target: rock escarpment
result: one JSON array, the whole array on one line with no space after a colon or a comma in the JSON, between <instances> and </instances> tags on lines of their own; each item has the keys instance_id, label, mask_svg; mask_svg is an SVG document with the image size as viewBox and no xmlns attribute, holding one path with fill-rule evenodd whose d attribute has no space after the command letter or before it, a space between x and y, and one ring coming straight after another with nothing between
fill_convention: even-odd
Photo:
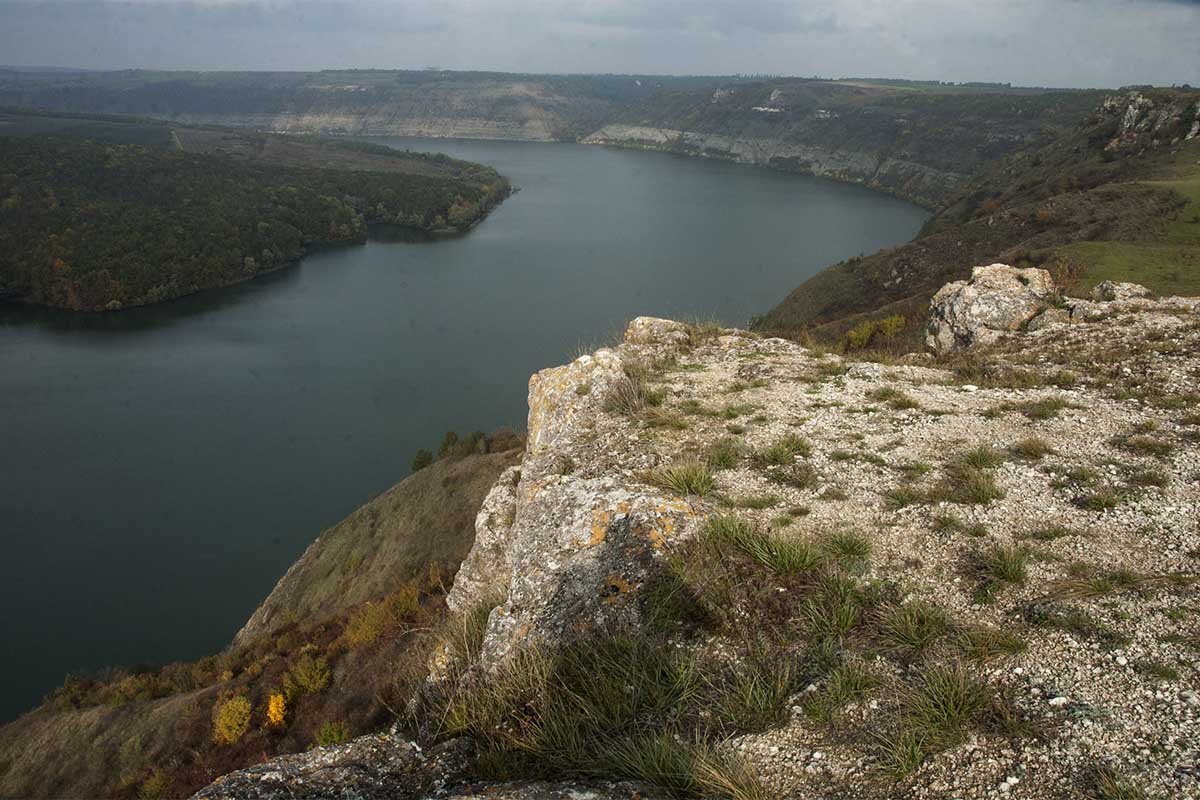
<instances>
[{"instance_id":1,"label":"rock escarpment","mask_svg":"<svg viewBox=\"0 0 1200 800\"><path fill-rule=\"evenodd\" d=\"M588 637L645 637L663 652L684 654L699 676L713 748L741 763L766 797L833 796L959 798L1095 796L1105 786L1158 798L1199 796L1200 708L1195 610L1200 551L1200 298L1139 298L1136 288L1109 286L1097 294L1120 299L1071 300L1074 315L978 338L967 362L910 357L893 364L848 361L779 339L645 318L633 321L623 342L531 379L529 436L524 462L497 481L477 520L477 541L452 590L453 607L488 611L474 686L497 686L520 653L555 650ZM1015 291L1003 266L987 267L973 284L974 302L1006 305L993 295ZM519 727L540 719L533 700L495 718L498 733L537 748ZM664 625L661 587L666 576L690 610ZM748 723L737 676L757 682L758 723ZM1053 290L1038 274L1025 276L1038 295Z\"/></svg>"}]
</instances>

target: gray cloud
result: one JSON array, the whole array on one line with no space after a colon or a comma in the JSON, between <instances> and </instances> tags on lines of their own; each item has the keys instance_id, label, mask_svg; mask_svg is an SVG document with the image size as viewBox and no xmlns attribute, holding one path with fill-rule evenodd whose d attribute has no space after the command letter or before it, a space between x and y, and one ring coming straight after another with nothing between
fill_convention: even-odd
<instances>
[{"instance_id":1,"label":"gray cloud","mask_svg":"<svg viewBox=\"0 0 1200 800\"><path fill-rule=\"evenodd\" d=\"M950 80L993 80L1036 85L1111 86L1135 83L1200 83L1200 0L711 0L433 0L426 2L375 0L0 0L0 62L99 68L304 69L339 67L443 67L546 72L765 73L836 76L889 76Z\"/></svg>"}]
</instances>

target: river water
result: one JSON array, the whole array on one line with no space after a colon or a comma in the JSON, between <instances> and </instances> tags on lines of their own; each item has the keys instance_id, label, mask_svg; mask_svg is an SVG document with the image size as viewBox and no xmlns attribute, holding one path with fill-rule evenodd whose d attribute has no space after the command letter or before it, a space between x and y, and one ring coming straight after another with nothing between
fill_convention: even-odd
<instances>
[{"instance_id":1,"label":"river water","mask_svg":"<svg viewBox=\"0 0 1200 800\"><path fill-rule=\"evenodd\" d=\"M385 139L393 147L436 151L493 165L521 190L462 238L423 243L388 233L360 246L314 252L297 266L241 285L113 315L87 315L0 305L0 638L8 647L0 666L0 720L17 715L74 670L195 658L223 647L298 554L320 531L405 475L416 448L436 448L444 431L524 427L527 376L607 337L635 315L713 318L735 325L765 311L825 264L908 240L928 216L921 208L853 186L716 161L567 144Z\"/></svg>"}]
</instances>

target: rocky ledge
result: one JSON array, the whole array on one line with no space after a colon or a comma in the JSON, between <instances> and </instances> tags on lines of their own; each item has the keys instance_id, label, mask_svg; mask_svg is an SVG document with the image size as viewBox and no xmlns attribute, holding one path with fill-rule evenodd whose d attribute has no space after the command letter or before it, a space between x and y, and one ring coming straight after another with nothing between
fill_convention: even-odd
<instances>
[{"instance_id":1,"label":"rocky ledge","mask_svg":"<svg viewBox=\"0 0 1200 800\"><path fill-rule=\"evenodd\" d=\"M456 579L449 601L461 620L481 620L467 645L449 640L433 667L428 700L414 702L418 728L463 758L433 778L423 756L416 783L363 763L396 763L367 749L356 768L370 790L314 781L342 756L323 749L229 777L200 796L266 796L252 787L285 774L293 794L372 797L389 786L393 796L644 797L659 791L701 796L921 798L1200 797L1200 607L1196 582L1200 554L1200 299L1151 299L1138 286L1104 285L1091 300L1061 299L1046 274L992 265L935 297L930 344L945 353L856 362L776 338L647 318L634 320L621 343L533 376L525 461L502 475L478 514L476 544ZM620 641L634 664L651 663L685 688L663 705L640 705L646 677L632 670L618 679L628 702L605 705L605 720L572 718L558 699L585 702L622 662L594 658L598 641ZM655 784L471 783L506 770L528 779L570 775L650 781ZM545 655L587 646L587 678ZM393 754L418 752L398 734L386 738ZM565 740L587 755L572 762Z\"/></svg>"}]
</instances>

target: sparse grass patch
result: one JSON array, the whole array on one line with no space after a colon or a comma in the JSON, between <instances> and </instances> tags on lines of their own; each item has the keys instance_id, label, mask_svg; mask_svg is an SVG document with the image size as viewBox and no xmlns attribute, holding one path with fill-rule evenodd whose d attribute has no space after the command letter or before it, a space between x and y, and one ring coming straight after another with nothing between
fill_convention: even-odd
<instances>
[{"instance_id":1,"label":"sparse grass patch","mask_svg":"<svg viewBox=\"0 0 1200 800\"><path fill-rule=\"evenodd\" d=\"M927 496L929 500L966 504L986 504L1004 497L1005 493L998 487L992 474L985 469L957 464L953 464L945 468L943 477L929 492Z\"/></svg>"},{"instance_id":2,"label":"sparse grass patch","mask_svg":"<svg viewBox=\"0 0 1200 800\"><path fill-rule=\"evenodd\" d=\"M726 437L717 441L709 450L706 456L706 462L711 469L732 469L736 467L741 455L741 449L737 440Z\"/></svg>"},{"instance_id":3,"label":"sparse grass patch","mask_svg":"<svg viewBox=\"0 0 1200 800\"><path fill-rule=\"evenodd\" d=\"M818 495L819 499L826 501L838 502L848 500L849 496L845 490L838 486L829 486Z\"/></svg>"},{"instance_id":4,"label":"sparse grass patch","mask_svg":"<svg viewBox=\"0 0 1200 800\"><path fill-rule=\"evenodd\" d=\"M1141 433L1136 433L1115 437L1110 440L1110 444L1132 453L1139 455L1157 457L1162 458L1170 455L1177 449L1174 444L1166 440Z\"/></svg>"},{"instance_id":5,"label":"sparse grass patch","mask_svg":"<svg viewBox=\"0 0 1200 800\"><path fill-rule=\"evenodd\" d=\"M997 411L1017 411L1034 420L1047 420L1057 417L1060 411L1070 407L1070 403L1062 398L1053 397L1016 403L1008 402L997 407Z\"/></svg>"},{"instance_id":6,"label":"sparse grass patch","mask_svg":"<svg viewBox=\"0 0 1200 800\"><path fill-rule=\"evenodd\" d=\"M663 428L677 430L685 430L689 427L687 422L677 413L664 409L651 406L644 409L639 416L648 427L655 428Z\"/></svg>"},{"instance_id":7,"label":"sparse grass patch","mask_svg":"<svg viewBox=\"0 0 1200 800\"><path fill-rule=\"evenodd\" d=\"M716 488L716 483L708 467L700 460L684 460L671 465L659 468L648 476L650 483L670 490L684 496L696 496L703 497L711 493Z\"/></svg>"},{"instance_id":8,"label":"sparse grass patch","mask_svg":"<svg viewBox=\"0 0 1200 800\"><path fill-rule=\"evenodd\" d=\"M979 626L965 629L957 636L957 644L963 656L974 661L986 661L1002 655L1014 655L1026 649L1026 643L1016 634L995 628Z\"/></svg>"},{"instance_id":9,"label":"sparse grass patch","mask_svg":"<svg viewBox=\"0 0 1200 800\"><path fill-rule=\"evenodd\" d=\"M811 456L811 446L807 440L794 434L790 434L756 455L756 461L764 465L782 465L791 463L796 456L807 457Z\"/></svg>"},{"instance_id":10,"label":"sparse grass patch","mask_svg":"<svg viewBox=\"0 0 1200 800\"><path fill-rule=\"evenodd\" d=\"M1072 499L1072 504L1082 509L1101 513L1113 510L1125 499L1125 495L1118 488L1108 485L1104 485L1092 491L1079 495Z\"/></svg>"},{"instance_id":11,"label":"sparse grass patch","mask_svg":"<svg viewBox=\"0 0 1200 800\"><path fill-rule=\"evenodd\" d=\"M866 397L871 400L885 403L894 410L906 410L920 407L919 401L896 387L886 386L868 392Z\"/></svg>"},{"instance_id":12,"label":"sparse grass patch","mask_svg":"<svg viewBox=\"0 0 1200 800\"><path fill-rule=\"evenodd\" d=\"M1003 452L987 445L981 445L959 455L954 462L963 467L974 469L991 469L1000 466L1005 460Z\"/></svg>"},{"instance_id":13,"label":"sparse grass patch","mask_svg":"<svg viewBox=\"0 0 1200 800\"><path fill-rule=\"evenodd\" d=\"M918 655L936 641L950 632L952 627L949 615L940 607L921 601L911 601L904 604L887 607L879 614L879 637L887 649L912 657Z\"/></svg>"},{"instance_id":14,"label":"sparse grass patch","mask_svg":"<svg viewBox=\"0 0 1200 800\"><path fill-rule=\"evenodd\" d=\"M831 722L839 711L849 704L865 696L870 690L879 686L882 682L878 675L866 665L857 660L848 660L837 667L830 673L824 685L819 688L817 692L807 697L802 706L806 714L814 720L826 723Z\"/></svg>"},{"instance_id":15,"label":"sparse grass patch","mask_svg":"<svg viewBox=\"0 0 1200 800\"><path fill-rule=\"evenodd\" d=\"M1130 485L1142 487L1146 487L1165 488L1170 482L1169 476L1164 471L1155 468L1137 469L1128 476L1127 481Z\"/></svg>"},{"instance_id":16,"label":"sparse grass patch","mask_svg":"<svg viewBox=\"0 0 1200 800\"><path fill-rule=\"evenodd\" d=\"M749 495L737 497L732 499L731 504L735 507L759 510L771 507L779 504L782 500L781 496L774 494L765 494L761 495Z\"/></svg>"},{"instance_id":17,"label":"sparse grass patch","mask_svg":"<svg viewBox=\"0 0 1200 800\"><path fill-rule=\"evenodd\" d=\"M968 575L978 581L974 596L978 602L989 602L1004 585L1022 585L1026 579L1029 554L1027 550L1016 546L1006 545L999 545L983 550L976 551L968 555L966 563Z\"/></svg>"},{"instance_id":18,"label":"sparse grass patch","mask_svg":"<svg viewBox=\"0 0 1200 800\"><path fill-rule=\"evenodd\" d=\"M883 496L887 507L894 510L902 509L910 505L921 503L925 498L924 493L911 484L901 484L884 492Z\"/></svg>"},{"instance_id":19,"label":"sparse grass patch","mask_svg":"<svg viewBox=\"0 0 1200 800\"><path fill-rule=\"evenodd\" d=\"M1015 456L1032 461L1037 461L1055 452L1050 444L1045 439L1035 436L1031 436L1022 439L1012 445L1007 449Z\"/></svg>"},{"instance_id":20,"label":"sparse grass patch","mask_svg":"<svg viewBox=\"0 0 1200 800\"><path fill-rule=\"evenodd\" d=\"M1173 667L1159 662L1141 662L1134 666L1136 671L1150 679L1158 681L1175 681L1179 679L1180 675L1179 671Z\"/></svg>"},{"instance_id":21,"label":"sparse grass patch","mask_svg":"<svg viewBox=\"0 0 1200 800\"><path fill-rule=\"evenodd\" d=\"M1055 628L1080 639L1090 639L1098 642L1102 648L1111 650L1128 644L1130 639L1079 608L1048 603L1031 603L1022 608L1022 615L1027 622L1035 626Z\"/></svg>"},{"instance_id":22,"label":"sparse grass patch","mask_svg":"<svg viewBox=\"0 0 1200 800\"><path fill-rule=\"evenodd\" d=\"M865 537L853 532L835 532L823 538L820 546L831 558L847 567L859 567L869 558L872 551L872 545Z\"/></svg>"},{"instance_id":23,"label":"sparse grass patch","mask_svg":"<svg viewBox=\"0 0 1200 800\"><path fill-rule=\"evenodd\" d=\"M774 535L759 530L750 523L730 515L718 515L710 518L703 527L701 535L708 540L732 545L757 562L782 575L797 575L813 571L823 563L822 553L808 541L800 538Z\"/></svg>"},{"instance_id":24,"label":"sparse grass patch","mask_svg":"<svg viewBox=\"0 0 1200 800\"><path fill-rule=\"evenodd\" d=\"M1087 800L1146 800L1147 796L1144 790L1138 785L1130 781L1114 768L1102 764L1089 770L1081 778L1081 788Z\"/></svg>"},{"instance_id":25,"label":"sparse grass patch","mask_svg":"<svg viewBox=\"0 0 1200 800\"><path fill-rule=\"evenodd\" d=\"M808 461L797 461L770 471L767 476L772 481L799 489L814 489L818 483L818 476L816 470Z\"/></svg>"}]
</instances>

